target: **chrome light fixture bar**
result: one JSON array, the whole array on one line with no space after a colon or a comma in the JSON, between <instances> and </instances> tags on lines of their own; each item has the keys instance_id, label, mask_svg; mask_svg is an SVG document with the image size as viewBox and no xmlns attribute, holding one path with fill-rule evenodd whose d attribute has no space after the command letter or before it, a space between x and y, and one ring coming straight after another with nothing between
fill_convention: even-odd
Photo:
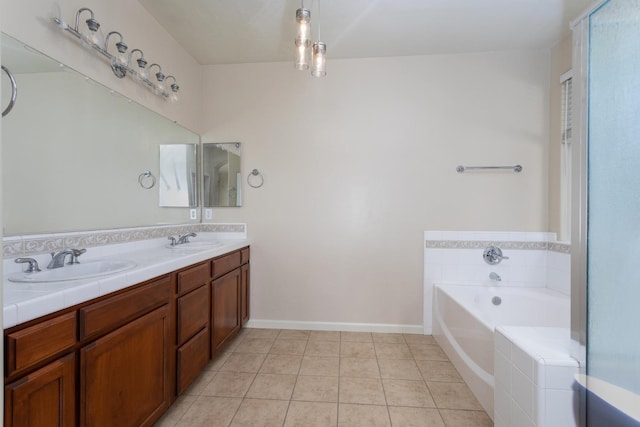
<instances>
[{"instance_id":1,"label":"chrome light fixture bar","mask_svg":"<svg viewBox=\"0 0 640 427\"><path fill-rule=\"evenodd\" d=\"M83 45L93 49L109 60L113 72L119 78L123 78L128 74L136 80L143 83L156 94L171 102L177 102L179 89L175 77L171 76L173 83L169 86L165 83L166 78L158 64L153 64L147 68L148 63L141 49L134 49L128 52L128 47L121 33L114 31L109 32L105 38L101 36L100 25L91 9L87 8L80 8L76 14L74 27L69 26L62 18L53 18L54 22L61 28L81 40ZM80 30L80 17L83 12L87 12L91 15L85 22L88 28ZM119 38L115 44L116 52L113 54L109 52L109 43L112 36ZM153 82L150 71L152 66L158 66L158 71ZM141 54L136 60L136 66L131 66L133 53Z\"/></svg>"}]
</instances>

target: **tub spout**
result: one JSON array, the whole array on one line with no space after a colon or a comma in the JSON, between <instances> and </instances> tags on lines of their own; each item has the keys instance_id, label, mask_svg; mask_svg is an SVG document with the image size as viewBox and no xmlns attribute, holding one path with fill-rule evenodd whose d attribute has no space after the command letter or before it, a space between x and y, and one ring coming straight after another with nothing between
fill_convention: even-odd
<instances>
[{"instance_id":1,"label":"tub spout","mask_svg":"<svg viewBox=\"0 0 640 427\"><path fill-rule=\"evenodd\" d=\"M489 276L490 279L496 281L502 281L501 276L494 272L491 272Z\"/></svg>"}]
</instances>

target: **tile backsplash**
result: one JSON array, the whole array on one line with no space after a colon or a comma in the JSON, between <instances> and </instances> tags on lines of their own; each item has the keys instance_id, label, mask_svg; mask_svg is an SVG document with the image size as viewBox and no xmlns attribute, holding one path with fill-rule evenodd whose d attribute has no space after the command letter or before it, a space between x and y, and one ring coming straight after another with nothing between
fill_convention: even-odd
<instances>
[{"instance_id":1,"label":"tile backsplash","mask_svg":"<svg viewBox=\"0 0 640 427\"><path fill-rule=\"evenodd\" d=\"M65 249L70 247L77 248L86 248L107 245L129 243L160 238L193 232L213 232L219 234L221 238L236 236L240 238L246 238L246 224L228 223L223 224L207 223L193 224L155 226L81 232L58 233L34 235L12 236L3 238L3 259L12 258L28 255L44 254Z\"/></svg>"}]
</instances>

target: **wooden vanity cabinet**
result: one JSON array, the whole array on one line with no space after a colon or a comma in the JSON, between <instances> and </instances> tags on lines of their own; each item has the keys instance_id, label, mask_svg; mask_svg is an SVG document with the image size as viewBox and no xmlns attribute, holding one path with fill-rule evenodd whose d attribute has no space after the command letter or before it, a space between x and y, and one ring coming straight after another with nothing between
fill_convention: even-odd
<instances>
[{"instance_id":1,"label":"wooden vanity cabinet","mask_svg":"<svg viewBox=\"0 0 640 427\"><path fill-rule=\"evenodd\" d=\"M4 424L9 427L36 426L149 426L159 419L175 398L187 388L216 354L230 341L249 318L249 247L230 253L145 282L117 292L5 330L5 397Z\"/></svg>"},{"instance_id":2,"label":"wooden vanity cabinet","mask_svg":"<svg viewBox=\"0 0 640 427\"><path fill-rule=\"evenodd\" d=\"M176 306L177 310L176 337L176 381L177 395L179 395L194 381L210 360L210 332L209 328L211 265L208 261L189 268L178 273Z\"/></svg>"},{"instance_id":3,"label":"wooden vanity cabinet","mask_svg":"<svg viewBox=\"0 0 640 427\"><path fill-rule=\"evenodd\" d=\"M249 319L249 281L249 246L242 249L212 260L213 280L212 284L211 343L211 350L212 356L218 354L231 339L237 334L241 327Z\"/></svg>"},{"instance_id":4,"label":"wooden vanity cabinet","mask_svg":"<svg viewBox=\"0 0 640 427\"><path fill-rule=\"evenodd\" d=\"M171 362L171 348L168 344L173 340L174 328L170 310L174 275L166 275L137 288L89 305L79 309L81 346L79 350L79 404L80 426L113 426L118 425L151 426L170 405L172 377L170 370Z\"/></svg>"}]
</instances>

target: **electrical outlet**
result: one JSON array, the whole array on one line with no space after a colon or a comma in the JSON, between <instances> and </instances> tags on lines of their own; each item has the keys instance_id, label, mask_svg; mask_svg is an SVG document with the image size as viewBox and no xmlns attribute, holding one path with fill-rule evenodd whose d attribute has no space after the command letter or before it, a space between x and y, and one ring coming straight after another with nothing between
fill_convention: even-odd
<instances>
[{"instance_id":1,"label":"electrical outlet","mask_svg":"<svg viewBox=\"0 0 640 427\"><path fill-rule=\"evenodd\" d=\"M206 208L205 211L205 220L212 220L212 216L213 216L211 208Z\"/></svg>"},{"instance_id":2,"label":"electrical outlet","mask_svg":"<svg viewBox=\"0 0 640 427\"><path fill-rule=\"evenodd\" d=\"M196 209L191 209L190 212L190 219L194 220L197 219L197 213Z\"/></svg>"}]
</instances>

